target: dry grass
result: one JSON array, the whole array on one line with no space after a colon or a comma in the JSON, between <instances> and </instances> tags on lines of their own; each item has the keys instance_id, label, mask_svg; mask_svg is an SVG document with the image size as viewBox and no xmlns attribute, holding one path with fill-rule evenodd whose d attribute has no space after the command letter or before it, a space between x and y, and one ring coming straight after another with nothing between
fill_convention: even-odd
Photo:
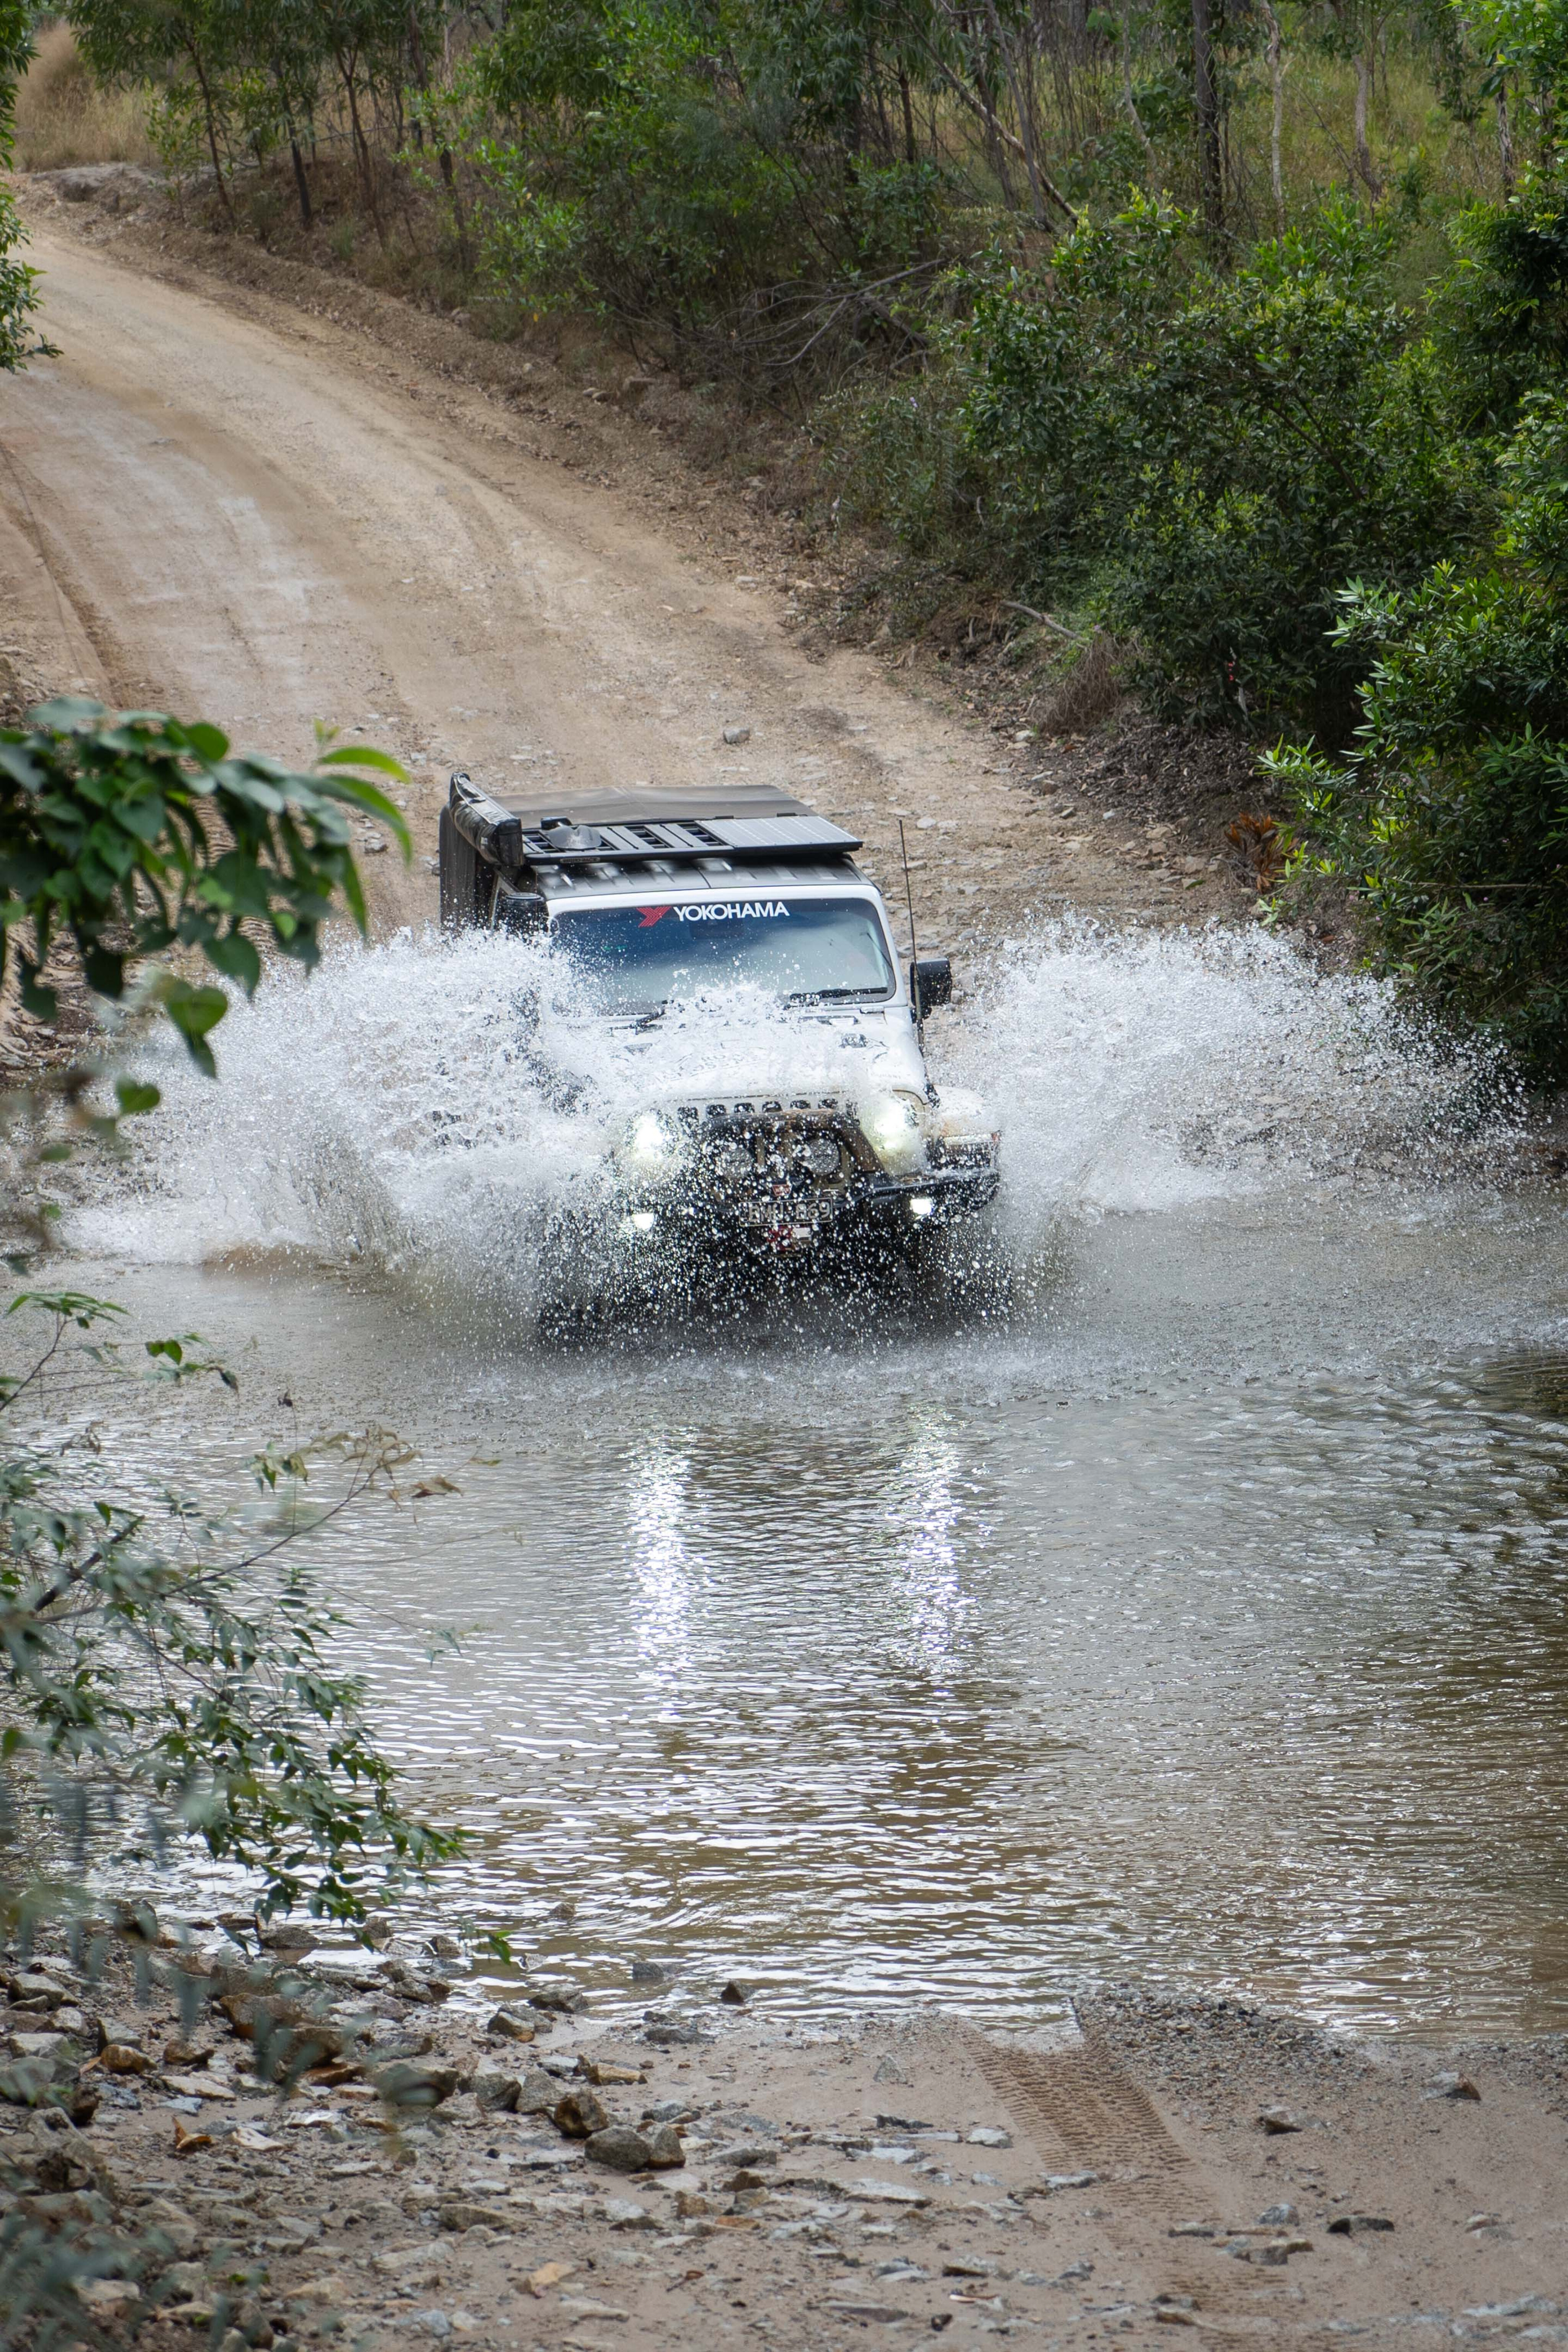
<instances>
[{"instance_id":1,"label":"dry grass","mask_svg":"<svg viewBox=\"0 0 1568 2352\"><path fill-rule=\"evenodd\" d=\"M69 26L58 22L41 34L33 63L18 87L16 105L16 164L21 170L47 170L77 164L122 161L151 164L156 160L145 131L145 100L142 91L100 90L94 84L79 55Z\"/></svg>"}]
</instances>

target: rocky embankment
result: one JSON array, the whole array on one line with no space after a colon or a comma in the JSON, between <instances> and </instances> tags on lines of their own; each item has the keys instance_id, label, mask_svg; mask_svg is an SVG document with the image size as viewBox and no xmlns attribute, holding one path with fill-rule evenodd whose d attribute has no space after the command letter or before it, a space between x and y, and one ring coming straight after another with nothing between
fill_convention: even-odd
<instances>
[{"instance_id":1,"label":"rocky embankment","mask_svg":"<svg viewBox=\"0 0 1568 2352\"><path fill-rule=\"evenodd\" d=\"M431 1950L225 1958L119 1932L9 1960L0 2147L10 2342L26 2260L40 2278L68 2245L93 2257L83 2298L98 2328L159 2352L210 2342L225 2352L335 2337L362 2347L426 2338L591 2352L681 2346L913 2344L951 2329L1053 2344L1164 2342L1166 2327L1272 2344L1512 2338L1568 2341L1563 2045L1554 2041L1447 2052L1369 2048L1228 2000L1102 1992L1049 2044L984 2036L952 2019L813 2026L752 2015L739 1986L704 1999L645 1961L607 2020L570 1985L533 1981L501 2002Z\"/></svg>"}]
</instances>

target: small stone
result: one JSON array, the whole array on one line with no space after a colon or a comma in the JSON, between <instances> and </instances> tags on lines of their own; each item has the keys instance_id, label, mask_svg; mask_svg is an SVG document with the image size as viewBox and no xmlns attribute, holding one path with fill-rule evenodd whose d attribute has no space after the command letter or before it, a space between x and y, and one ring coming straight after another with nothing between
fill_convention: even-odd
<instances>
[{"instance_id":1,"label":"small stone","mask_svg":"<svg viewBox=\"0 0 1568 2352\"><path fill-rule=\"evenodd\" d=\"M192 2260L173 2264L164 2273L159 2284L159 2300L167 2304L190 2304L202 2294L205 2286L205 2273L204 2265Z\"/></svg>"},{"instance_id":2,"label":"small stone","mask_svg":"<svg viewBox=\"0 0 1568 2352\"><path fill-rule=\"evenodd\" d=\"M1464 2102L1479 2102L1482 2095L1472 2078L1455 2072L1443 2072L1434 2076L1426 2096Z\"/></svg>"},{"instance_id":3,"label":"small stone","mask_svg":"<svg viewBox=\"0 0 1568 2352\"><path fill-rule=\"evenodd\" d=\"M616 2230L654 2230L659 2225L645 2206L629 2200L610 2198L604 2202L604 2215L610 2227Z\"/></svg>"},{"instance_id":4,"label":"small stone","mask_svg":"<svg viewBox=\"0 0 1568 2352\"><path fill-rule=\"evenodd\" d=\"M534 2009L563 2014L574 2014L584 2011L588 2005L587 1996L580 1987L564 1981L531 1987L531 2000Z\"/></svg>"},{"instance_id":5,"label":"small stone","mask_svg":"<svg viewBox=\"0 0 1568 2352\"><path fill-rule=\"evenodd\" d=\"M1476 2231L1502 2227L1501 2216L1484 2212L1474 2214L1468 2218L1465 2226L1468 2231Z\"/></svg>"},{"instance_id":6,"label":"small stone","mask_svg":"<svg viewBox=\"0 0 1568 2352\"><path fill-rule=\"evenodd\" d=\"M552 2075L542 2067L535 2066L528 2069L521 2079L513 2111L521 2115L552 2114L562 2096L560 2086Z\"/></svg>"},{"instance_id":7,"label":"small stone","mask_svg":"<svg viewBox=\"0 0 1568 2352\"><path fill-rule=\"evenodd\" d=\"M897 2063L894 2059L889 2056L882 2059L875 2069L873 2080L878 2083L893 2084L907 2087L912 2086L912 2079Z\"/></svg>"},{"instance_id":8,"label":"small stone","mask_svg":"<svg viewBox=\"0 0 1568 2352\"><path fill-rule=\"evenodd\" d=\"M706 2038L696 2022L686 2020L653 2019L647 2022L641 2038L654 2047L700 2046Z\"/></svg>"},{"instance_id":9,"label":"small stone","mask_svg":"<svg viewBox=\"0 0 1568 2352\"><path fill-rule=\"evenodd\" d=\"M156 2199L142 2208L139 2218L143 2224L159 2232L178 2260L189 2262L201 2243L203 2234L190 2214L171 2200Z\"/></svg>"},{"instance_id":10,"label":"small stone","mask_svg":"<svg viewBox=\"0 0 1568 2352\"><path fill-rule=\"evenodd\" d=\"M486 2031L490 2036L520 2042L531 2042L535 2035L535 2026L510 2011L500 2008L488 2021Z\"/></svg>"},{"instance_id":11,"label":"small stone","mask_svg":"<svg viewBox=\"0 0 1568 2352\"><path fill-rule=\"evenodd\" d=\"M1258 2217L1258 2226L1265 2228L1286 2227L1296 2224L1300 2218L1298 2210L1295 2205L1288 2202L1275 2204L1262 2211Z\"/></svg>"},{"instance_id":12,"label":"small stone","mask_svg":"<svg viewBox=\"0 0 1568 2352\"><path fill-rule=\"evenodd\" d=\"M1386 2232L1394 2231L1394 2225L1392 2220L1384 2217L1363 2214L1339 2215L1327 2224L1329 2234L1346 2236L1369 2232Z\"/></svg>"},{"instance_id":13,"label":"small stone","mask_svg":"<svg viewBox=\"0 0 1568 2352\"><path fill-rule=\"evenodd\" d=\"M575 2274L577 2266L569 2262L552 2261L544 2264L529 2275L526 2282L529 2290L537 2298L542 2298L552 2289Z\"/></svg>"},{"instance_id":14,"label":"small stone","mask_svg":"<svg viewBox=\"0 0 1568 2352\"><path fill-rule=\"evenodd\" d=\"M12 2054L23 2059L35 2060L47 2058L63 2046L65 2037L57 2032L23 2032L9 2036L9 2047Z\"/></svg>"},{"instance_id":15,"label":"small stone","mask_svg":"<svg viewBox=\"0 0 1568 2352\"><path fill-rule=\"evenodd\" d=\"M198 2104L204 2101L232 2101L236 2095L231 2084L217 2075L198 2074L189 2075L171 2072L164 2074L164 2081L169 2090L181 2098L195 2099Z\"/></svg>"},{"instance_id":16,"label":"small stone","mask_svg":"<svg viewBox=\"0 0 1568 2352\"><path fill-rule=\"evenodd\" d=\"M621 2065L611 2062L580 2058L577 2063L579 2071L584 2080L597 2086L626 2086L642 2083L646 2078L644 2069Z\"/></svg>"},{"instance_id":17,"label":"small stone","mask_svg":"<svg viewBox=\"0 0 1568 2352\"><path fill-rule=\"evenodd\" d=\"M516 2111L521 2090L521 2083L518 2077L497 2072L488 2072L476 2075L472 2086L475 2097L481 2110L488 2113Z\"/></svg>"},{"instance_id":18,"label":"small stone","mask_svg":"<svg viewBox=\"0 0 1568 2352\"><path fill-rule=\"evenodd\" d=\"M678 2217L683 2219L692 2219L709 2215L713 2209L709 2199L700 2192L689 2190L677 2190L675 2201Z\"/></svg>"},{"instance_id":19,"label":"small stone","mask_svg":"<svg viewBox=\"0 0 1568 2352\"><path fill-rule=\"evenodd\" d=\"M667 2123L660 2126L648 2138L648 2151L647 2161L650 2168L679 2168L686 2162L686 2154L679 2131L673 2124Z\"/></svg>"},{"instance_id":20,"label":"small stone","mask_svg":"<svg viewBox=\"0 0 1568 2352\"><path fill-rule=\"evenodd\" d=\"M444 2231L460 2233L480 2228L504 2232L515 2230L520 2226L519 2220L505 2210L481 2205L473 2201L455 2199L443 2201L437 2210L437 2225Z\"/></svg>"},{"instance_id":21,"label":"small stone","mask_svg":"<svg viewBox=\"0 0 1568 2352\"><path fill-rule=\"evenodd\" d=\"M176 2036L166 2044L163 2053L163 2064L185 2069L201 2069L208 2065L216 2052L216 2045L210 2042L191 2042Z\"/></svg>"},{"instance_id":22,"label":"small stone","mask_svg":"<svg viewBox=\"0 0 1568 2352\"><path fill-rule=\"evenodd\" d=\"M733 2007L746 2007L749 1996L738 1982L729 1979L721 1989L718 1997L721 2004Z\"/></svg>"},{"instance_id":23,"label":"small stone","mask_svg":"<svg viewBox=\"0 0 1568 2352\"><path fill-rule=\"evenodd\" d=\"M142 2075L151 2071L153 2062L147 2053L137 2048L117 2042L111 2041L106 2043L100 2054L99 2062L106 2073L116 2075L130 2076Z\"/></svg>"},{"instance_id":24,"label":"small stone","mask_svg":"<svg viewBox=\"0 0 1568 2352\"><path fill-rule=\"evenodd\" d=\"M68 1998L67 1991L50 1977L39 1971L29 1971L6 1979L9 1998L16 2005L54 2010L65 2004Z\"/></svg>"},{"instance_id":25,"label":"small stone","mask_svg":"<svg viewBox=\"0 0 1568 2352\"><path fill-rule=\"evenodd\" d=\"M752 728L748 725L731 725L722 730L722 740L726 745L736 747L749 742L752 737Z\"/></svg>"},{"instance_id":26,"label":"small stone","mask_svg":"<svg viewBox=\"0 0 1568 2352\"><path fill-rule=\"evenodd\" d=\"M650 2155L649 2144L639 2132L626 2126L611 2125L593 2131L586 2138L584 2151L590 2161L624 2172L635 2172L648 2168Z\"/></svg>"},{"instance_id":27,"label":"small stone","mask_svg":"<svg viewBox=\"0 0 1568 2352\"><path fill-rule=\"evenodd\" d=\"M565 2137L585 2139L608 2128L611 2122L608 2113L591 2088L584 2087L568 2093L558 2099L553 2111L553 2122Z\"/></svg>"},{"instance_id":28,"label":"small stone","mask_svg":"<svg viewBox=\"0 0 1568 2352\"><path fill-rule=\"evenodd\" d=\"M1002 2149L1010 2148L1013 2145L1010 2134L1004 2129L993 2126L981 2126L971 2130L967 2135L967 2144Z\"/></svg>"},{"instance_id":29,"label":"small stone","mask_svg":"<svg viewBox=\"0 0 1568 2352\"><path fill-rule=\"evenodd\" d=\"M442 2341L450 2336L453 2331L451 2322L447 2314L438 2308L433 2308L416 2315L414 2324L433 2337Z\"/></svg>"},{"instance_id":30,"label":"small stone","mask_svg":"<svg viewBox=\"0 0 1568 2352\"><path fill-rule=\"evenodd\" d=\"M114 2318L133 2308L142 2300L136 2284L129 2280L100 2278L79 2283L75 2289L80 2300L93 2315L101 2318Z\"/></svg>"},{"instance_id":31,"label":"small stone","mask_svg":"<svg viewBox=\"0 0 1568 2352\"><path fill-rule=\"evenodd\" d=\"M1256 2120L1267 2135L1277 2136L1298 2133L1303 2129L1303 2125L1287 2108L1277 2106L1261 2111Z\"/></svg>"},{"instance_id":32,"label":"small stone","mask_svg":"<svg viewBox=\"0 0 1568 2352\"><path fill-rule=\"evenodd\" d=\"M658 1987L667 1986L675 1980L676 1970L665 1963L645 1958L635 1958L629 1967L632 1983Z\"/></svg>"},{"instance_id":33,"label":"small stone","mask_svg":"<svg viewBox=\"0 0 1568 2352\"><path fill-rule=\"evenodd\" d=\"M458 1939L447 1933L437 1933L430 1938L430 1948L437 1958L458 1959L462 1954L462 1947Z\"/></svg>"},{"instance_id":34,"label":"small stone","mask_svg":"<svg viewBox=\"0 0 1568 2352\"><path fill-rule=\"evenodd\" d=\"M445 2102L458 2089L458 2076L456 2069L428 2067L408 2062L396 2062L372 2076L374 2086L385 2103L401 2108L428 2110Z\"/></svg>"}]
</instances>

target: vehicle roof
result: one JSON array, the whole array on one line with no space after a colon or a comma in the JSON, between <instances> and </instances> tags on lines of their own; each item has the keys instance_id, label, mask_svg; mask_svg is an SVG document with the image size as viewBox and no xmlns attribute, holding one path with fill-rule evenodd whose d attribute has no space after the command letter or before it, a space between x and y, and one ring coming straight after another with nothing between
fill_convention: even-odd
<instances>
[{"instance_id":1,"label":"vehicle roof","mask_svg":"<svg viewBox=\"0 0 1568 2352\"><path fill-rule=\"evenodd\" d=\"M602 826L644 822L679 824L684 815L707 824L718 820L776 817L811 820L814 825L839 833L800 801L784 793L750 782L731 788L672 788L646 785L591 792L574 788L544 791L533 784L524 793L497 789L489 795L521 820L526 831L552 822Z\"/></svg>"}]
</instances>

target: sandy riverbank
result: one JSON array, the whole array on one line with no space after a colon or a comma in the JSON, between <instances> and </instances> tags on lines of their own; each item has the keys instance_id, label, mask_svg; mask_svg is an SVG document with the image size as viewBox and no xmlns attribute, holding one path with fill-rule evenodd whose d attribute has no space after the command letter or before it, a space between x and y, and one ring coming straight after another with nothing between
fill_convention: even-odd
<instances>
[{"instance_id":1,"label":"sandy riverbank","mask_svg":"<svg viewBox=\"0 0 1568 2352\"><path fill-rule=\"evenodd\" d=\"M67 2195L94 2179L124 2221L162 2227L174 2267L146 2298L163 2306L142 2344L185 2347L226 2294L250 2343L333 2336L361 2346L456 2337L484 2346L663 2352L677 2345L911 2346L935 2334L1017 2336L1035 2344L1166 2342L1163 2328L1268 2344L1568 2338L1565 2051L1557 2041L1448 2049L1360 2045L1234 2002L1106 1993L1079 2003L1079 2031L1037 2041L983 2034L954 2017L777 2022L689 1983L634 1987L615 2021L510 2001L505 2033L463 1979L377 1959L295 1971L290 1989L331 2032L361 2021L364 2042L284 2100L248 2073L253 2045L231 2027L252 1993L231 1969L228 2016L212 2004L183 2032L170 1979L137 2004L130 1948L120 1945L96 1986L46 1957L61 2004L10 2013L12 2036L68 2023L79 2055L108 2028L141 2055L88 2066L98 2111L79 2132L0 2106L0 2158ZM644 2137L673 2125L684 2160L627 2173L597 2159L638 2160L635 2141L587 2142L562 2131L552 2110L567 2094L600 2100L609 2120ZM392 2067L405 2101L424 2076L438 2105L388 2107L374 2085Z\"/></svg>"}]
</instances>

